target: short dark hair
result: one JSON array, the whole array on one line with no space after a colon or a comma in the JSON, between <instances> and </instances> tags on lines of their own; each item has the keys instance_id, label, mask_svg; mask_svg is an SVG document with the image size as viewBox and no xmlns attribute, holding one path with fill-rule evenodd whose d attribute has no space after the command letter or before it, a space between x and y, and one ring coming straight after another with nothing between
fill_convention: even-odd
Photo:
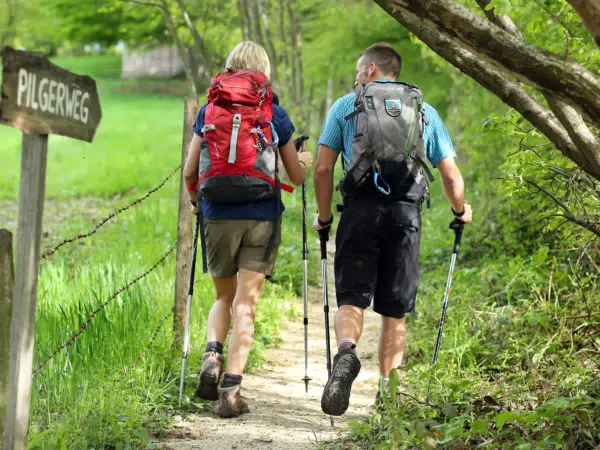
<instances>
[{"instance_id":1,"label":"short dark hair","mask_svg":"<svg viewBox=\"0 0 600 450\"><path fill-rule=\"evenodd\" d=\"M398 78L400 74L402 65L402 60L401 56L390 44L383 42L374 44L363 51L358 57L364 57L367 61L367 63L375 62L380 69L385 74L392 75L396 78Z\"/></svg>"}]
</instances>

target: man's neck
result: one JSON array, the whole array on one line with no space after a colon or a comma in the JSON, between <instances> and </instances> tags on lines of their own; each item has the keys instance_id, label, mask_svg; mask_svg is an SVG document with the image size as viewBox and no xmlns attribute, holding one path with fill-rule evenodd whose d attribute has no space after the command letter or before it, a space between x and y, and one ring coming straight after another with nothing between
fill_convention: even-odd
<instances>
[{"instance_id":1,"label":"man's neck","mask_svg":"<svg viewBox=\"0 0 600 450\"><path fill-rule=\"evenodd\" d=\"M396 78L390 75L387 75L382 73L378 73L372 77L371 82L384 81L396 81Z\"/></svg>"}]
</instances>

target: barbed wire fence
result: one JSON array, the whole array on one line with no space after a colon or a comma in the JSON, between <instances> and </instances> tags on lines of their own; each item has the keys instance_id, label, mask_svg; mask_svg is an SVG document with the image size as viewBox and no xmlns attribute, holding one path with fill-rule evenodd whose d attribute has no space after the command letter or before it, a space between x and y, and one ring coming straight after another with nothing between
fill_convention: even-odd
<instances>
[{"instance_id":1,"label":"barbed wire fence","mask_svg":"<svg viewBox=\"0 0 600 450\"><path fill-rule=\"evenodd\" d=\"M54 254L62 247L67 244L87 238L95 234L100 228L123 212L137 206L165 185L169 180L181 167L181 165L179 165L157 186L145 195L126 206L118 209L102 220L92 228L92 230L87 233L81 234L72 238L66 239L61 242L57 245L48 250L41 255L40 259L43 260Z\"/></svg>"},{"instance_id":2,"label":"barbed wire fence","mask_svg":"<svg viewBox=\"0 0 600 450\"><path fill-rule=\"evenodd\" d=\"M163 264L177 247L179 241L175 240L155 263L141 274L127 282L93 310L91 314L81 323L78 330L71 335L66 341L58 346L38 364L33 372L34 376L42 371L48 364L80 338L88 329L96 316L122 294L145 278ZM56 254L60 249L69 244L86 239L92 236L106 224L124 212L138 206L166 185L166 183L182 168L181 164L175 168L155 187L142 196L131 203L116 210L96 224L89 232L80 234L74 237L65 239L42 254L40 259L44 260ZM111 392L130 376L133 370L151 349L168 319L174 314L176 307L172 307L157 323L153 330L149 340L144 346L138 357L128 366L124 368L122 373L113 380L109 381L110 387L107 389ZM77 431L73 437L71 443L75 441L86 425L100 402L100 398L93 402L80 424Z\"/></svg>"},{"instance_id":3,"label":"barbed wire fence","mask_svg":"<svg viewBox=\"0 0 600 450\"><path fill-rule=\"evenodd\" d=\"M37 366L33 373L36 374L51 360L59 354L60 352L68 347L84 333L88 327L89 323L93 320L95 316L117 297L139 281L147 276L163 263L176 247L176 241L163 256L159 261L141 275L129 282L118 290L94 310L82 324L77 332L72 335L65 343L59 346L41 363Z\"/></svg>"}]
</instances>

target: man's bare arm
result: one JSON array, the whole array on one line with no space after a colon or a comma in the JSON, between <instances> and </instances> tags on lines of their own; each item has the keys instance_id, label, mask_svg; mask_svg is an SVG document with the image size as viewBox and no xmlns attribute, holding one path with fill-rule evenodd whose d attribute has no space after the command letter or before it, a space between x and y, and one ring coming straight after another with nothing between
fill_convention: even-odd
<instances>
[{"instance_id":1,"label":"man's bare arm","mask_svg":"<svg viewBox=\"0 0 600 450\"><path fill-rule=\"evenodd\" d=\"M319 218L322 222L326 222L330 220L332 216L332 212L331 207L333 194L334 176L334 170L335 164L339 155L335 150L330 147L321 144L319 147L317 161L315 166L314 185L319 214Z\"/></svg>"},{"instance_id":2,"label":"man's bare arm","mask_svg":"<svg viewBox=\"0 0 600 450\"><path fill-rule=\"evenodd\" d=\"M471 221L472 217L471 207L464 198L464 182L460 171L452 157L446 157L439 162L436 166L440 173L444 188L445 194L453 210L459 213L465 211L465 214L459 218L463 222L467 223Z\"/></svg>"}]
</instances>

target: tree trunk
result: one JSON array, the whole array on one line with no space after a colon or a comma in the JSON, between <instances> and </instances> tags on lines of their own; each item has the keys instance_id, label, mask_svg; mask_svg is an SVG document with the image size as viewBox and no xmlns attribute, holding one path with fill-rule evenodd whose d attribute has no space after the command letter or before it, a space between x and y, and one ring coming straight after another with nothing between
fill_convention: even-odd
<instances>
[{"instance_id":1,"label":"tree trunk","mask_svg":"<svg viewBox=\"0 0 600 450\"><path fill-rule=\"evenodd\" d=\"M551 93L543 92L544 95L551 109L569 135L572 141L582 153L582 157L587 161L584 167L585 170L600 170L600 143L598 139L589 129L585 123L579 111ZM495 7L486 11L486 7L490 4L490 0L477 0L478 4L490 21L494 22L507 31L517 36L526 41L525 37L521 34L513 20L507 15L495 15Z\"/></svg>"},{"instance_id":2,"label":"tree trunk","mask_svg":"<svg viewBox=\"0 0 600 450\"><path fill-rule=\"evenodd\" d=\"M303 75L302 52L301 30L298 19L297 9L298 7L297 0L287 0L288 13L290 21L291 41L291 46L293 50L294 60L292 64L294 74L295 96L295 100L301 107L304 100L304 84Z\"/></svg>"},{"instance_id":3,"label":"tree trunk","mask_svg":"<svg viewBox=\"0 0 600 450\"><path fill-rule=\"evenodd\" d=\"M568 0L569 2L575 9L582 19L584 24L591 34L597 45L600 46L600 0Z\"/></svg>"},{"instance_id":4,"label":"tree trunk","mask_svg":"<svg viewBox=\"0 0 600 450\"><path fill-rule=\"evenodd\" d=\"M176 45L177 51L183 65L187 81L190 94L196 97L198 97L196 85L196 79L192 71L187 55L186 50L179 38L172 14L168 5L167 0L161 0L161 6L160 8L163 13L168 31Z\"/></svg>"},{"instance_id":5,"label":"tree trunk","mask_svg":"<svg viewBox=\"0 0 600 450\"><path fill-rule=\"evenodd\" d=\"M570 103L578 106L595 124L600 126L600 88L600 78L580 65L561 56L536 47L485 19L453 0L375 0L387 10L402 9L412 11L423 20L430 20L446 33L475 49L532 86L549 92Z\"/></svg>"},{"instance_id":6,"label":"tree trunk","mask_svg":"<svg viewBox=\"0 0 600 450\"><path fill-rule=\"evenodd\" d=\"M588 172L591 170L596 173L600 172L600 141L586 125L579 111L571 106L556 98L548 95L546 98L551 109L563 125L572 140L579 150L583 150L583 156L587 159L587 163L581 167Z\"/></svg>"},{"instance_id":7,"label":"tree trunk","mask_svg":"<svg viewBox=\"0 0 600 450\"><path fill-rule=\"evenodd\" d=\"M285 75L286 86L289 94L294 99L293 76L290 76L291 65L289 61L293 61L289 57L289 48L287 36L288 36L288 28L286 25L285 15L286 7L284 0L278 0L279 12L279 28L281 47L281 66ZM280 87L283 89L283 79Z\"/></svg>"},{"instance_id":8,"label":"tree trunk","mask_svg":"<svg viewBox=\"0 0 600 450\"><path fill-rule=\"evenodd\" d=\"M244 41L250 40L249 39L248 32L246 27L245 12L244 14L243 0L238 0L238 6L239 22L239 26L242 32L242 37Z\"/></svg>"},{"instance_id":9,"label":"tree trunk","mask_svg":"<svg viewBox=\"0 0 600 450\"><path fill-rule=\"evenodd\" d=\"M249 0L251 5L248 9L250 16L250 26L253 27L255 41L264 47L265 43L263 32L261 25L260 14L257 0Z\"/></svg>"},{"instance_id":10,"label":"tree trunk","mask_svg":"<svg viewBox=\"0 0 600 450\"><path fill-rule=\"evenodd\" d=\"M252 20L248 6L248 2L253 0L239 0L240 13L243 19L244 30L245 40L250 40L255 41L256 37L254 36L252 24Z\"/></svg>"},{"instance_id":11,"label":"tree trunk","mask_svg":"<svg viewBox=\"0 0 600 450\"><path fill-rule=\"evenodd\" d=\"M270 60L271 70L271 79L277 91L279 88L278 62L277 53L274 44L273 37L269 25L269 19L264 7L264 0L257 0L258 9L264 28L264 33L266 37L267 44L266 49Z\"/></svg>"},{"instance_id":12,"label":"tree trunk","mask_svg":"<svg viewBox=\"0 0 600 450\"><path fill-rule=\"evenodd\" d=\"M403 8L392 10L382 7L408 30L416 36L442 57L490 91L508 105L516 110L541 132L566 156L574 161L581 167L588 166L587 161L553 113L547 110L539 103L517 82L509 78L500 70L470 50L461 46L431 22L426 23L415 14ZM600 171L588 167L586 171L595 178L600 180ZM375 0L381 6L386 0Z\"/></svg>"},{"instance_id":13,"label":"tree trunk","mask_svg":"<svg viewBox=\"0 0 600 450\"><path fill-rule=\"evenodd\" d=\"M563 101L563 97L542 88L542 93L561 102L564 112L557 116L542 105L505 71L502 63L492 59L492 63L478 51L488 52L472 41L461 42L459 38L454 40L443 26L419 16L424 12L413 7L398 6L397 0L374 0L385 10L438 54L475 80L521 114L541 132L566 156L572 160L595 178L600 180L600 167L598 163L598 150L589 136L581 136L577 140L572 140L573 132L581 132L585 124L574 116L577 112L574 108L565 110L569 105ZM514 30L511 34L511 39L521 41L519 47L528 45ZM509 34L497 26L493 26L499 31ZM562 125L562 121L570 125L571 129ZM451 27L453 22L449 20Z\"/></svg>"}]
</instances>

